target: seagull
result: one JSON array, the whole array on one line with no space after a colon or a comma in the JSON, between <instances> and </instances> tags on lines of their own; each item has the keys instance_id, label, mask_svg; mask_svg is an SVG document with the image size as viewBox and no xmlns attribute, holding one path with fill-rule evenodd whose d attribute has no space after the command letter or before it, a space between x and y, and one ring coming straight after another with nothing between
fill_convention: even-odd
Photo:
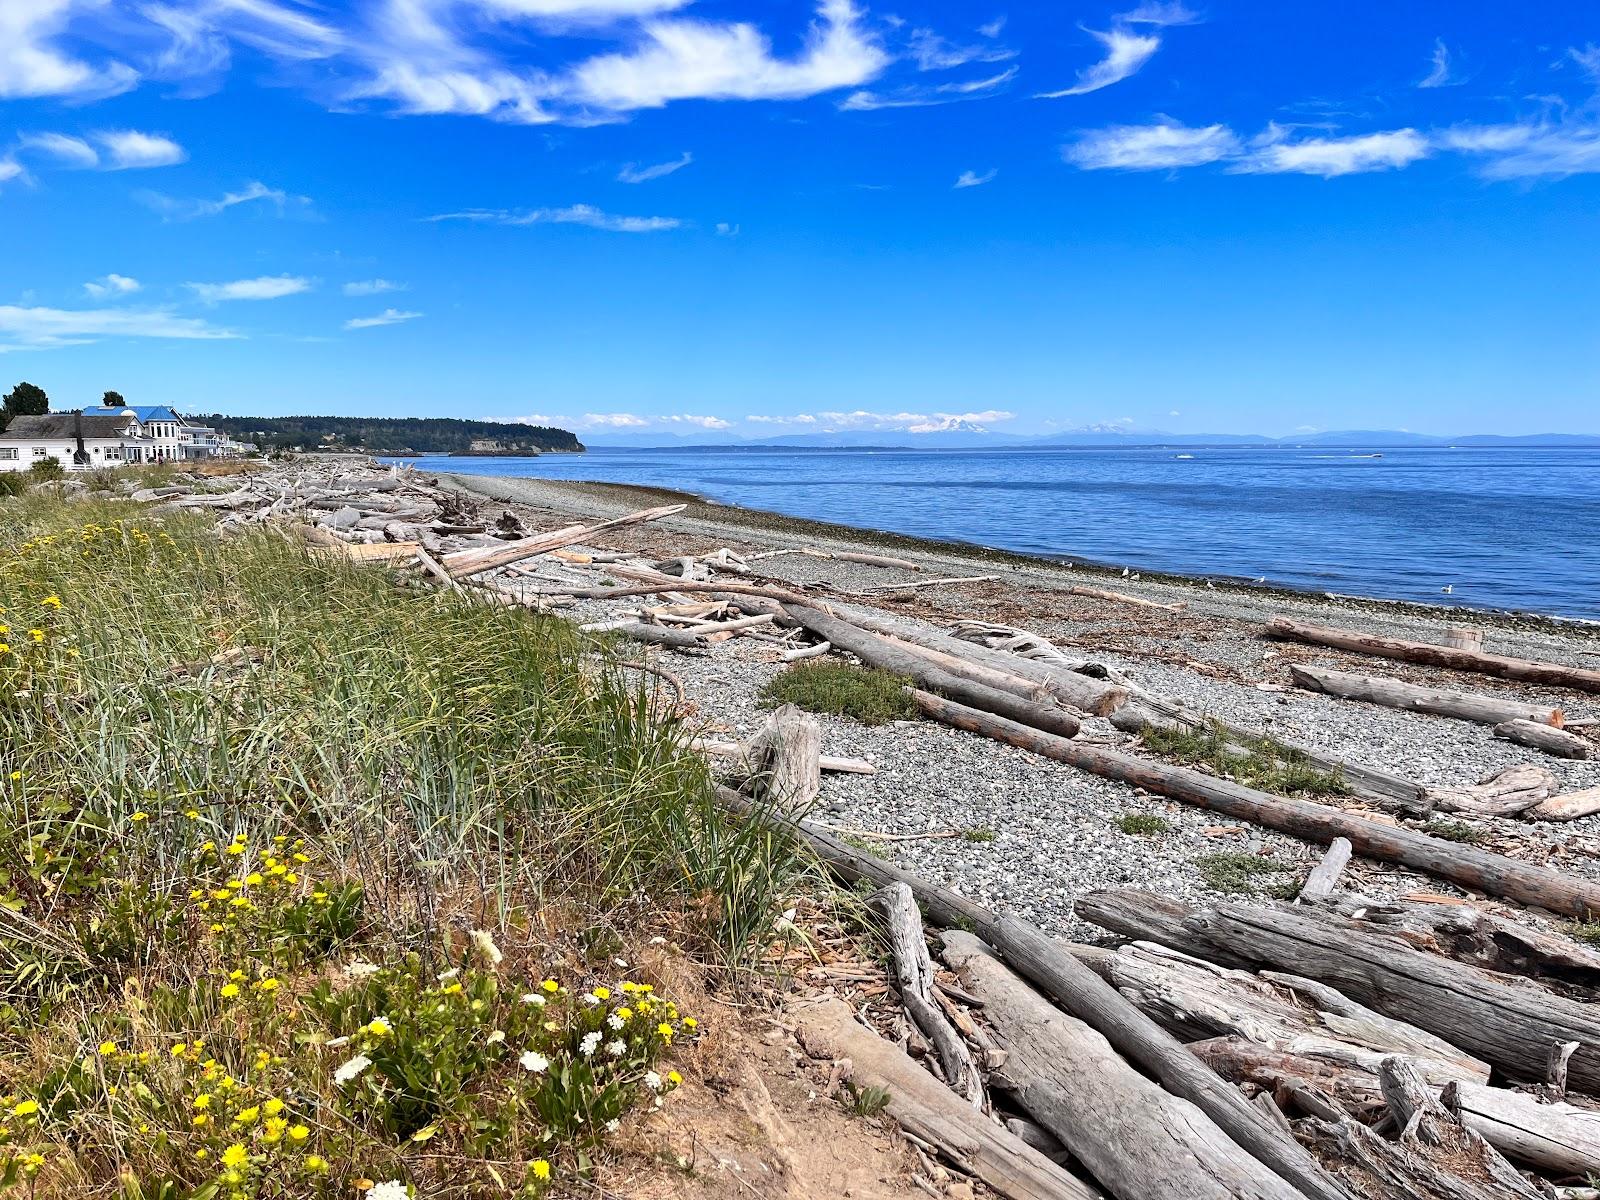
<instances>
[{"instance_id":1,"label":"seagull","mask_svg":"<svg viewBox=\"0 0 1600 1200\"><path fill-rule=\"evenodd\" d=\"M1441 592L1448 595L1453 593L1453 585L1446 585L1441 588Z\"/></svg>"},{"instance_id":2,"label":"seagull","mask_svg":"<svg viewBox=\"0 0 1600 1200\"><path fill-rule=\"evenodd\" d=\"M1254 584L1261 585L1265 584L1268 579L1264 576L1256 578L1252 581Z\"/></svg>"},{"instance_id":3,"label":"seagull","mask_svg":"<svg viewBox=\"0 0 1600 1200\"><path fill-rule=\"evenodd\" d=\"M1206 588L1210 590L1214 590L1214 584L1211 580L1207 579L1204 582Z\"/></svg>"},{"instance_id":4,"label":"seagull","mask_svg":"<svg viewBox=\"0 0 1600 1200\"><path fill-rule=\"evenodd\" d=\"M1126 567L1122 569L1121 576L1123 578L1130 578L1130 570Z\"/></svg>"}]
</instances>

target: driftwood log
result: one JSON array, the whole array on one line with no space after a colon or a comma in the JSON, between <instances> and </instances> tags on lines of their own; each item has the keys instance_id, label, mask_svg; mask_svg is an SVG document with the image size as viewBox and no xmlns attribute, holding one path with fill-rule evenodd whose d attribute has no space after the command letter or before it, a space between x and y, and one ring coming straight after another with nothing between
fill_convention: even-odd
<instances>
[{"instance_id":1,"label":"driftwood log","mask_svg":"<svg viewBox=\"0 0 1600 1200\"><path fill-rule=\"evenodd\" d=\"M1586 739L1561 729L1527 720L1515 719L1495 725L1493 731L1496 737L1534 748L1552 755L1569 759L1584 760L1591 757L1593 744Z\"/></svg>"},{"instance_id":2,"label":"driftwood log","mask_svg":"<svg viewBox=\"0 0 1600 1200\"><path fill-rule=\"evenodd\" d=\"M1295 686L1335 697L1361 701L1392 708L1449 717L1491 725L1513 720L1523 720L1558 728L1563 724L1563 710L1489 696L1424 687L1382 676L1360 675L1291 663L1289 670Z\"/></svg>"},{"instance_id":3,"label":"driftwood log","mask_svg":"<svg viewBox=\"0 0 1600 1200\"><path fill-rule=\"evenodd\" d=\"M1540 801L1524 811L1525 816L1535 819L1551 821L1569 821L1600 812L1600 786L1564 794L1555 795Z\"/></svg>"},{"instance_id":4,"label":"driftwood log","mask_svg":"<svg viewBox=\"0 0 1600 1200\"><path fill-rule=\"evenodd\" d=\"M1355 653L1425 664L1600 694L1600 671L1592 670L1387 637L1275 618L1265 626L1265 636L1333 647Z\"/></svg>"},{"instance_id":5,"label":"driftwood log","mask_svg":"<svg viewBox=\"0 0 1600 1200\"><path fill-rule=\"evenodd\" d=\"M465 551L458 555L447 556L444 564L454 577L461 578L487 571L584 540L600 532L668 517L684 510L688 505L678 504L636 511L617 518L586 526L576 525L513 542L487 551Z\"/></svg>"},{"instance_id":6,"label":"driftwood log","mask_svg":"<svg viewBox=\"0 0 1600 1200\"><path fill-rule=\"evenodd\" d=\"M1568 1065L1570 1083L1578 1090L1600 1094L1600 1008L1561 996L1534 984L1416 950L1396 936L1379 933L1354 921L1283 908L1259 909L1227 903L1189 913L1172 933L1170 915L1162 922L1168 946L1203 958L1216 946L1233 958L1318 981L1361 1003L1425 1030L1491 1064L1512 1081L1540 1082L1544 1077L1549 1048L1571 1041L1579 1044ZM1077 910L1084 919L1099 923L1105 908L1098 895L1079 902ZM1142 902L1144 894L1132 893L1133 904ZM1157 897L1148 900L1170 907Z\"/></svg>"},{"instance_id":7,"label":"driftwood log","mask_svg":"<svg viewBox=\"0 0 1600 1200\"><path fill-rule=\"evenodd\" d=\"M1368 820L1325 805L1271 795L1191 769L1153 762L1110 749L1077 743L919 691L913 695L920 710L945 722L1134 786L1323 845L1342 835L1365 857L1400 863L1469 888L1581 918L1600 911L1600 885L1544 867L1402 828Z\"/></svg>"},{"instance_id":8,"label":"driftwood log","mask_svg":"<svg viewBox=\"0 0 1600 1200\"><path fill-rule=\"evenodd\" d=\"M793 1010L802 1044L813 1058L850 1062L852 1077L861 1086L879 1086L888 1092L887 1111L901 1127L939 1151L948 1161L1009 1200L1100 1200L1100 1194L973 1108L899 1049L856 1021L851 1008L841 1000L833 998Z\"/></svg>"},{"instance_id":9,"label":"driftwood log","mask_svg":"<svg viewBox=\"0 0 1600 1200\"><path fill-rule=\"evenodd\" d=\"M1482 816L1514 816L1555 797L1558 787L1557 779L1548 769L1531 764L1521 764L1486 775L1475 784L1464 787L1429 787L1424 792L1430 804L1446 811L1464 812Z\"/></svg>"},{"instance_id":10,"label":"driftwood log","mask_svg":"<svg viewBox=\"0 0 1600 1200\"><path fill-rule=\"evenodd\" d=\"M789 703L771 711L761 728L745 746L743 757L757 778L764 797L785 810L804 813L813 807L821 787L821 730L818 721Z\"/></svg>"},{"instance_id":11,"label":"driftwood log","mask_svg":"<svg viewBox=\"0 0 1600 1200\"><path fill-rule=\"evenodd\" d=\"M1136 606L1176 612L1186 607L1187 601L1164 603L1110 590L1080 585L1074 585L1068 589L1070 595L1111 601Z\"/></svg>"},{"instance_id":12,"label":"driftwood log","mask_svg":"<svg viewBox=\"0 0 1600 1200\"><path fill-rule=\"evenodd\" d=\"M1148 1197L1184 1196L1202 1200L1300 1200L1300 1192L1234 1143L1199 1108L1167 1092L1129 1065L1099 1032L1061 1012L993 957L986 946L972 935L956 931L944 935L944 956L967 988L984 1001L984 1014L1002 1038L1007 1058L992 1079L1040 1124L1053 1133L1107 1191L1121 1200L1144 1200Z\"/></svg>"}]
</instances>

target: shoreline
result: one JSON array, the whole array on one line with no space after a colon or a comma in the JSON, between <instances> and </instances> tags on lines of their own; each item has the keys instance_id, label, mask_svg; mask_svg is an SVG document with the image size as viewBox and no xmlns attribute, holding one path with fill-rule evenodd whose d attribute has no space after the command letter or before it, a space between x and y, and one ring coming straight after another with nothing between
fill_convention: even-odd
<instances>
[{"instance_id":1,"label":"shoreline","mask_svg":"<svg viewBox=\"0 0 1600 1200\"><path fill-rule=\"evenodd\" d=\"M1439 605L1410 600L1314 591L1273 584L1257 585L1224 577L1203 577L1151 570L1139 570L1137 579L1123 577L1121 566L1086 560L1049 557L953 539L943 539L831 522L714 500L693 492L632 483L440 472L438 477L467 492L509 502L549 500L552 494L614 502L595 508L622 511L639 503L686 503L690 508L679 518L785 537L829 541L840 549L891 550L940 559L1054 575L1066 585L1088 579L1137 595L1150 586L1192 602L1234 598L1252 607L1275 599L1283 604L1324 612L1345 612L1439 624L1475 624L1515 633L1546 633L1592 642L1600 654L1600 621L1520 610L1480 609L1459 605Z\"/></svg>"}]
</instances>

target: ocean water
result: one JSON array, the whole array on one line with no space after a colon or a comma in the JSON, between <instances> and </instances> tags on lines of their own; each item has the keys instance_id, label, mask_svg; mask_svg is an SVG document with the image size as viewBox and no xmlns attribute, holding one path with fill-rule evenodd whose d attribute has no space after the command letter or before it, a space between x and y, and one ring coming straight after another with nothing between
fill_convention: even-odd
<instances>
[{"instance_id":1,"label":"ocean water","mask_svg":"<svg viewBox=\"0 0 1600 1200\"><path fill-rule=\"evenodd\" d=\"M1572 449L1384 449L1379 458L1341 449L1079 449L1000 451L834 451L707 448L699 450L603 450L535 458L424 458L418 464L426 470L634 483L691 492L716 501L849 525L976 544L1055 558L1193 576L1266 581L1280 587L1600 620L1600 451Z\"/></svg>"}]
</instances>

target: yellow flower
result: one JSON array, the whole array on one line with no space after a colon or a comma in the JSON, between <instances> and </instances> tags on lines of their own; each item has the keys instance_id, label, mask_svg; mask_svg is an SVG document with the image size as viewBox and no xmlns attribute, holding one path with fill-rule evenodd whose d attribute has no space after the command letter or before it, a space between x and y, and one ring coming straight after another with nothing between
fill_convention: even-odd
<instances>
[{"instance_id":1,"label":"yellow flower","mask_svg":"<svg viewBox=\"0 0 1600 1200\"><path fill-rule=\"evenodd\" d=\"M695 1018L689 1017L683 1020L684 1027L692 1030L698 1027L698 1023Z\"/></svg>"},{"instance_id":2,"label":"yellow flower","mask_svg":"<svg viewBox=\"0 0 1600 1200\"><path fill-rule=\"evenodd\" d=\"M245 847L242 843L234 842L227 847L225 852L230 855L238 856L244 854Z\"/></svg>"},{"instance_id":3,"label":"yellow flower","mask_svg":"<svg viewBox=\"0 0 1600 1200\"><path fill-rule=\"evenodd\" d=\"M193 1105L196 1109L205 1109L209 1108L212 1102L213 1098L210 1093L201 1093L194 1098Z\"/></svg>"},{"instance_id":4,"label":"yellow flower","mask_svg":"<svg viewBox=\"0 0 1600 1200\"><path fill-rule=\"evenodd\" d=\"M537 1159L531 1165L531 1170L534 1176L541 1181L550 1179L551 1174L551 1167L547 1160L541 1159Z\"/></svg>"},{"instance_id":5,"label":"yellow flower","mask_svg":"<svg viewBox=\"0 0 1600 1200\"><path fill-rule=\"evenodd\" d=\"M602 986L598 986L593 989L593 995L598 999L602 1001L609 1000L611 993L608 988Z\"/></svg>"},{"instance_id":6,"label":"yellow flower","mask_svg":"<svg viewBox=\"0 0 1600 1200\"><path fill-rule=\"evenodd\" d=\"M679 1072L675 1070L668 1071L667 1080L675 1086L683 1083L683 1078Z\"/></svg>"},{"instance_id":7,"label":"yellow flower","mask_svg":"<svg viewBox=\"0 0 1600 1200\"><path fill-rule=\"evenodd\" d=\"M222 1161L225 1166L232 1168L236 1168L245 1164L248 1160L248 1153L244 1145L236 1142L227 1147L222 1153Z\"/></svg>"},{"instance_id":8,"label":"yellow flower","mask_svg":"<svg viewBox=\"0 0 1600 1200\"><path fill-rule=\"evenodd\" d=\"M245 882L252 886L257 886L263 883L263 876L259 873L251 873L246 877Z\"/></svg>"},{"instance_id":9,"label":"yellow flower","mask_svg":"<svg viewBox=\"0 0 1600 1200\"><path fill-rule=\"evenodd\" d=\"M393 1029L384 1017L374 1018L365 1028L367 1032L376 1037L382 1037L388 1035Z\"/></svg>"},{"instance_id":10,"label":"yellow flower","mask_svg":"<svg viewBox=\"0 0 1600 1200\"><path fill-rule=\"evenodd\" d=\"M36 643L42 642L45 638L45 634L43 630L39 629L29 629L29 634Z\"/></svg>"},{"instance_id":11,"label":"yellow flower","mask_svg":"<svg viewBox=\"0 0 1600 1200\"><path fill-rule=\"evenodd\" d=\"M656 1032L664 1039L670 1041L674 1032L673 1028L669 1023L663 1022L656 1027Z\"/></svg>"},{"instance_id":12,"label":"yellow flower","mask_svg":"<svg viewBox=\"0 0 1600 1200\"><path fill-rule=\"evenodd\" d=\"M43 599L42 605L59 609L63 606L59 596L52 594Z\"/></svg>"},{"instance_id":13,"label":"yellow flower","mask_svg":"<svg viewBox=\"0 0 1600 1200\"><path fill-rule=\"evenodd\" d=\"M615 1015L620 1019L624 1021L632 1020L634 1014L633 1010L625 1006L617 1009Z\"/></svg>"},{"instance_id":14,"label":"yellow flower","mask_svg":"<svg viewBox=\"0 0 1600 1200\"><path fill-rule=\"evenodd\" d=\"M233 1119L235 1123L244 1124L250 1124L255 1122L260 1116L260 1111L258 1106L252 1106L240 1110Z\"/></svg>"},{"instance_id":15,"label":"yellow flower","mask_svg":"<svg viewBox=\"0 0 1600 1200\"><path fill-rule=\"evenodd\" d=\"M237 997L240 993L240 989L238 985L233 983L227 983L220 990L221 998L230 999Z\"/></svg>"},{"instance_id":16,"label":"yellow flower","mask_svg":"<svg viewBox=\"0 0 1600 1200\"><path fill-rule=\"evenodd\" d=\"M328 1168L328 1162L319 1155L308 1155L304 1161L306 1169L313 1172L325 1172Z\"/></svg>"},{"instance_id":17,"label":"yellow flower","mask_svg":"<svg viewBox=\"0 0 1600 1200\"><path fill-rule=\"evenodd\" d=\"M98 1048L98 1052L103 1056L109 1057L115 1055L118 1051L117 1044L113 1041L108 1040L101 1043Z\"/></svg>"},{"instance_id":18,"label":"yellow flower","mask_svg":"<svg viewBox=\"0 0 1600 1200\"><path fill-rule=\"evenodd\" d=\"M282 1112L285 1106L284 1102L280 1099L276 1098L269 1098L262 1106L264 1113L270 1117L275 1117Z\"/></svg>"},{"instance_id":19,"label":"yellow flower","mask_svg":"<svg viewBox=\"0 0 1600 1200\"><path fill-rule=\"evenodd\" d=\"M201 815L197 810L191 808L185 811L185 817L190 820L198 820Z\"/></svg>"},{"instance_id":20,"label":"yellow flower","mask_svg":"<svg viewBox=\"0 0 1600 1200\"><path fill-rule=\"evenodd\" d=\"M310 1131L306 1125L302 1124L296 1124L288 1129L287 1133L291 1142L300 1143L305 1141L309 1137ZM307 1165L311 1166L311 1159L307 1158Z\"/></svg>"},{"instance_id":21,"label":"yellow flower","mask_svg":"<svg viewBox=\"0 0 1600 1200\"><path fill-rule=\"evenodd\" d=\"M458 982L452 982L441 989L442 994L448 995L459 994L463 990L462 985Z\"/></svg>"},{"instance_id":22,"label":"yellow flower","mask_svg":"<svg viewBox=\"0 0 1600 1200\"><path fill-rule=\"evenodd\" d=\"M188 1048L187 1043L180 1042L173 1045L171 1049L172 1056L177 1057L181 1057L187 1052Z\"/></svg>"},{"instance_id":23,"label":"yellow flower","mask_svg":"<svg viewBox=\"0 0 1600 1200\"><path fill-rule=\"evenodd\" d=\"M555 994L559 989L559 984L553 979L545 979L540 986L546 993Z\"/></svg>"},{"instance_id":24,"label":"yellow flower","mask_svg":"<svg viewBox=\"0 0 1600 1200\"><path fill-rule=\"evenodd\" d=\"M13 1109L13 1115L19 1117L23 1117L36 1114L39 1110L39 1104L34 1100L29 1099L18 1103Z\"/></svg>"},{"instance_id":25,"label":"yellow flower","mask_svg":"<svg viewBox=\"0 0 1600 1200\"><path fill-rule=\"evenodd\" d=\"M141 822L148 819L148 815L144 810L140 810L133 813L130 819L134 822Z\"/></svg>"}]
</instances>

